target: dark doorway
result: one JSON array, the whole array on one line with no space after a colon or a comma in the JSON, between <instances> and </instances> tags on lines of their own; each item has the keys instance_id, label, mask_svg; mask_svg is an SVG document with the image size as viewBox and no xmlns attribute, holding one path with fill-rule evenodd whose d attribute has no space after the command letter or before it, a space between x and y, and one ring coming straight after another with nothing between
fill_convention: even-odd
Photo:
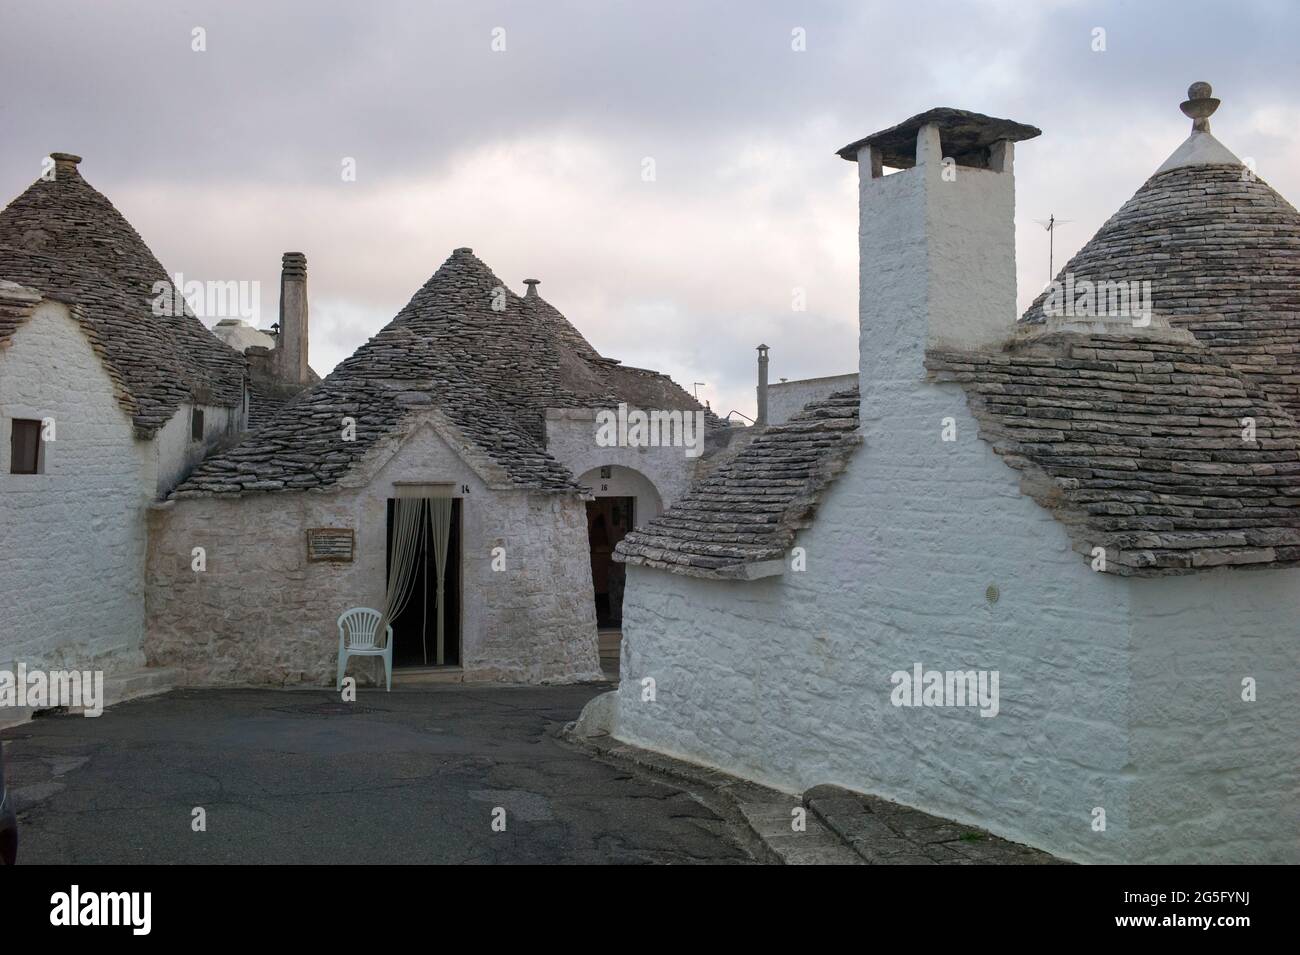
<instances>
[{"instance_id":1,"label":"dark doorway","mask_svg":"<svg viewBox=\"0 0 1300 955\"><path fill-rule=\"evenodd\" d=\"M625 574L624 565L613 560L613 552L617 544L633 528L635 520L635 497L601 497L587 503L587 513L593 582L598 628L620 628Z\"/></svg>"},{"instance_id":2,"label":"dark doorway","mask_svg":"<svg viewBox=\"0 0 1300 955\"><path fill-rule=\"evenodd\" d=\"M456 666L460 664L461 550L461 499L453 499L443 591L443 608L437 606L436 560L428 536L416 557L417 573L409 602L391 623L394 635L393 667L419 667L436 665L437 614L442 611L444 624L444 648L443 665ZM393 522L395 501L387 500L387 548L386 571L391 574Z\"/></svg>"}]
</instances>

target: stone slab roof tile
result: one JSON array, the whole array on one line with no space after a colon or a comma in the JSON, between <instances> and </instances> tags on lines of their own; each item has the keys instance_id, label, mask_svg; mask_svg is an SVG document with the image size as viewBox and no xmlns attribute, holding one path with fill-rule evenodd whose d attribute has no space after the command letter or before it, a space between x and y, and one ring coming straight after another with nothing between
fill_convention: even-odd
<instances>
[{"instance_id":1,"label":"stone slab roof tile","mask_svg":"<svg viewBox=\"0 0 1300 955\"><path fill-rule=\"evenodd\" d=\"M1095 547L1104 547L1108 574L1150 576L1188 573L1213 566L1300 565L1300 429L1291 413L1225 357L1198 342L1130 335L1047 334L995 355L957 352L929 352L925 363L932 380L961 383L984 438L1005 462L1022 473L1022 489L1064 523L1077 551L1093 559Z\"/></svg>"},{"instance_id":2,"label":"stone slab roof tile","mask_svg":"<svg viewBox=\"0 0 1300 955\"><path fill-rule=\"evenodd\" d=\"M1267 397L1300 416L1300 212L1243 165L1198 162L1169 168L1152 176L1065 265L1056 280L1071 276L1077 289L1080 282L1150 282L1152 314L1167 318L1172 326L1186 329L1247 376ZM1035 299L1020 321L1029 325L1046 322L1049 290Z\"/></svg>"},{"instance_id":3,"label":"stone slab roof tile","mask_svg":"<svg viewBox=\"0 0 1300 955\"><path fill-rule=\"evenodd\" d=\"M783 560L798 530L810 524L827 487L847 466L850 455L859 443L859 394L855 387L812 402L785 424L764 428L740 452L701 479L668 511L624 537L615 550L615 560L701 577L742 579L751 576L753 565Z\"/></svg>"},{"instance_id":4,"label":"stone slab roof tile","mask_svg":"<svg viewBox=\"0 0 1300 955\"><path fill-rule=\"evenodd\" d=\"M171 280L141 238L109 200L83 180L75 164L76 158L57 153L54 179L37 181L0 212L0 277L30 287L51 298L76 306L78 319L116 385L120 385L119 400L141 437L150 437L169 420L183 401L233 407L242 403L245 374L244 357L220 341L188 311L171 317L153 314L154 284ZM0 342L13 333L14 325L0 323Z\"/></svg>"}]
</instances>

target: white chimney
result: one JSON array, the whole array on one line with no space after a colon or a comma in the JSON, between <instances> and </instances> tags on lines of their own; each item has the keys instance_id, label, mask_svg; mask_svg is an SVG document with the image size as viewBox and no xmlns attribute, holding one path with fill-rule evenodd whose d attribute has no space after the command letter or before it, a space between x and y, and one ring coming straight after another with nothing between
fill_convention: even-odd
<instances>
[{"instance_id":1,"label":"white chimney","mask_svg":"<svg viewBox=\"0 0 1300 955\"><path fill-rule=\"evenodd\" d=\"M1013 143L1041 134L1035 127L950 108L935 108L842 148L837 154L860 165L860 372L864 414L869 413L868 392L897 382L921 380L926 349L994 350L1013 336L1016 320ZM901 170L886 177L884 166Z\"/></svg>"}]
</instances>

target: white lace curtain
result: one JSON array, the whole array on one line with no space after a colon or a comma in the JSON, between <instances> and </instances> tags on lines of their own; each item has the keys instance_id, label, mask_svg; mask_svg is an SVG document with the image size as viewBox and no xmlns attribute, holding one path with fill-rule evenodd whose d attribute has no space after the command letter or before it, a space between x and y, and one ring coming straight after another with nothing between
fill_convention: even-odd
<instances>
[{"instance_id":1,"label":"white lace curtain","mask_svg":"<svg viewBox=\"0 0 1300 955\"><path fill-rule=\"evenodd\" d=\"M427 497L399 497L394 502L391 549L387 592L379 626L379 633L408 606L418 579L424 586L424 576L428 571L428 557L432 558L436 592L436 628L435 661L439 666L445 662L444 582L446 574L452 507L452 500L449 496ZM422 624L422 639L427 637L427 603Z\"/></svg>"}]
</instances>

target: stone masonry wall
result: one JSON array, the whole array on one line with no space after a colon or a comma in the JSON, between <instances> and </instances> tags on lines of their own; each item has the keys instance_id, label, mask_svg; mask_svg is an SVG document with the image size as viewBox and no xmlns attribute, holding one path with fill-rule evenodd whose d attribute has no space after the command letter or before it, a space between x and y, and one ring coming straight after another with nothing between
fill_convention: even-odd
<instances>
[{"instance_id":1,"label":"stone masonry wall","mask_svg":"<svg viewBox=\"0 0 1300 955\"><path fill-rule=\"evenodd\" d=\"M462 500L462 664L466 680L565 682L599 677L595 621L583 502L578 496L491 489L433 428L414 421L408 431L371 453L355 477L332 491L182 499L155 510L151 516L148 574L148 657L155 664L184 667L193 683L334 684L337 660L337 615L353 606L380 607L385 589L386 505L397 481L451 482ZM328 526L356 528L356 560L352 563L308 563L304 530ZM191 548L205 546L208 570L201 574L191 571ZM348 666L360 681L377 669L372 660ZM506 548L506 570L492 571L492 548Z\"/></svg>"},{"instance_id":2,"label":"stone masonry wall","mask_svg":"<svg viewBox=\"0 0 1300 955\"><path fill-rule=\"evenodd\" d=\"M45 302L14 334L7 349L0 350L0 595L0 669L20 660L30 666L128 668L142 664L144 601L145 511L153 489L151 444L135 439L131 422L117 401L110 380L81 330L62 305ZM38 419L54 418L55 440L44 445L44 474L10 475L10 425L13 418Z\"/></svg>"}]
</instances>

